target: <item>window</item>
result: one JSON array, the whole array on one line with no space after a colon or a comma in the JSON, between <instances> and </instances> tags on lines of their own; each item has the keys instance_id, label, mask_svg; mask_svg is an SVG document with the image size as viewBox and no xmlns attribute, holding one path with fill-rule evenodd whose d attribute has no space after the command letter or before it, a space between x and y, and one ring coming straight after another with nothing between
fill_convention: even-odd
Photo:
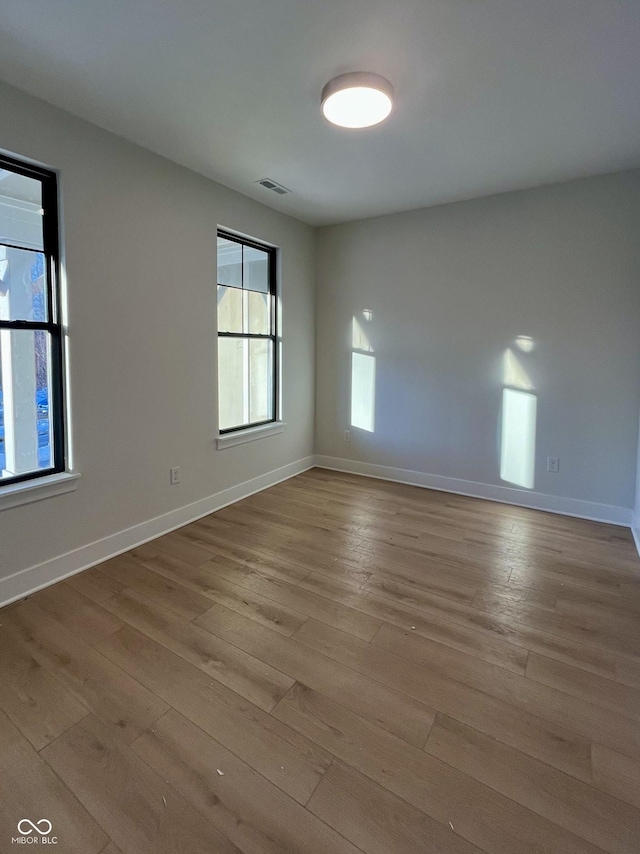
<instances>
[{"instance_id":1,"label":"window","mask_svg":"<svg viewBox=\"0 0 640 854\"><path fill-rule=\"evenodd\" d=\"M218 385L219 431L223 434L276 421L277 416L277 340L276 317L276 249L220 230L217 241Z\"/></svg>"},{"instance_id":2,"label":"window","mask_svg":"<svg viewBox=\"0 0 640 854\"><path fill-rule=\"evenodd\" d=\"M58 239L57 185L55 173L0 155L0 486L65 471L63 409L62 328L58 295L59 260Z\"/></svg>"}]
</instances>

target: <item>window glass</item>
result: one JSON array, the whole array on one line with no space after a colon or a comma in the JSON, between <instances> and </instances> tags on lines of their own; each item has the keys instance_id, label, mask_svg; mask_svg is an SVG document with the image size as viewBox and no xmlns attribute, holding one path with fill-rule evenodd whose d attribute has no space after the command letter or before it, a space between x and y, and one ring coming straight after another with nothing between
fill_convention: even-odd
<instances>
[{"instance_id":1,"label":"window glass","mask_svg":"<svg viewBox=\"0 0 640 854\"><path fill-rule=\"evenodd\" d=\"M0 243L13 246L38 250L44 250L42 184L40 180L19 174L0 162Z\"/></svg>"},{"instance_id":2,"label":"window glass","mask_svg":"<svg viewBox=\"0 0 640 854\"><path fill-rule=\"evenodd\" d=\"M270 300L268 294L254 291L245 291L243 295L246 302L246 316L245 331L256 334L269 334L270 320Z\"/></svg>"},{"instance_id":3,"label":"window glass","mask_svg":"<svg viewBox=\"0 0 640 854\"><path fill-rule=\"evenodd\" d=\"M246 341L241 338L234 338L220 337L218 343L219 402L219 424L220 430L227 430L243 424L245 409L248 404L245 400L247 385L248 372L245 368L248 350Z\"/></svg>"},{"instance_id":4,"label":"window glass","mask_svg":"<svg viewBox=\"0 0 640 854\"><path fill-rule=\"evenodd\" d=\"M249 411L250 419L253 423L266 421L272 419L272 397L271 393L272 379L272 362L273 342L267 339L251 339L249 343Z\"/></svg>"},{"instance_id":5,"label":"window glass","mask_svg":"<svg viewBox=\"0 0 640 854\"><path fill-rule=\"evenodd\" d=\"M54 464L52 425L50 418L51 374L51 357L50 336L44 331L0 329L0 364L3 382L0 397L0 470L2 474L1 482L15 475L51 468Z\"/></svg>"},{"instance_id":6,"label":"window glass","mask_svg":"<svg viewBox=\"0 0 640 854\"><path fill-rule=\"evenodd\" d=\"M47 312L46 296L45 255L41 252L28 251L0 245L0 319L11 320L45 321Z\"/></svg>"},{"instance_id":7,"label":"window glass","mask_svg":"<svg viewBox=\"0 0 640 854\"><path fill-rule=\"evenodd\" d=\"M218 383L219 429L222 433L276 420L276 356L274 248L256 245L253 241L223 233L218 234L218 290L217 309L218 331Z\"/></svg>"},{"instance_id":8,"label":"window glass","mask_svg":"<svg viewBox=\"0 0 640 854\"><path fill-rule=\"evenodd\" d=\"M243 262L244 278L243 287L249 290L257 291L267 293L269 289L269 267L268 263L269 257L267 252L259 250L253 247L243 246Z\"/></svg>"},{"instance_id":9,"label":"window glass","mask_svg":"<svg viewBox=\"0 0 640 854\"><path fill-rule=\"evenodd\" d=\"M62 330L55 306L58 268L56 179L53 173L0 156L0 485L65 470L64 451L62 388Z\"/></svg>"},{"instance_id":10,"label":"window glass","mask_svg":"<svg viewBox=\"0 0 640 854\"><path fill-rule=\"evenodd\" d=\"M222 332L235 332L239 333L243 331L243 291L237 288L218 285L218 330Z\"/></svg>"},{"instance_id":11,"label":"window glass","mask_svg":"<svg viewBox=\"0 0 640 854\"><path fill-rule=\"evenodd\" d=\"M218 244L217 281L219 285L227 285L242 288L242 245L235 242L222 238L218 238Z\"/></svg>"}]
</instances>

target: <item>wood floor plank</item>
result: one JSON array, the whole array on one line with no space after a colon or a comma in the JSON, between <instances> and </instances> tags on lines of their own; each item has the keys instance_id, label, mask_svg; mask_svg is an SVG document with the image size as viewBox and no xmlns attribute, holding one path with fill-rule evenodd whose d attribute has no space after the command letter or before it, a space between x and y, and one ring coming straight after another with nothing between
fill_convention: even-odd
<instances>
[{"instance_id":1,"label":"wood floor plank","mask_svg":"<svg viewBox=\"0 0 640 854\"><path fill-rule=\"evenodd\" d=\"M355 591L359 590L373 574L365 570L356 571L349 568L345 569L343 564L339 564L335 558L333 566L319 566L316 562L308 564L311 569L298 583L298 586L305 588L303 582L307 580L312 574L319 578L325 576L328 580ZM312 590L312 586L305 589Z\"/></svg>"},{"instance_id":2,"label":"wood floor plank","mask_svg":"<svg viewBox=\"0 0 640 854\"><path fill-rule=\"evenodd\" d=\"M299 566L288 563L284 561L269 560L257 558L253 559L237 559L220 555L200 565L221 577L226 577L223 572L229 570L229 580L233 580L233 574L237 577L240 572L244 572L248 578L254 578L258 580L275 579L295 585L307 575L308 571Z\"/></svg>"},{"instance_id":3,"label":"wood floor plank","mask_svg":"<svg viewBox=\"0 0 640 854\"><path fill-rule=\"evenodd\" d=\"M132 558L143 561L159 554L160 550L158 545L159 539L156 539L143 544L135 548L128 553Z\"/></svg>"},{"instance_id":4,"label":"wood floor plank","mask_svg":"<svg viewBox=\"0 0 640 854\"><path fill-rule=\"evenodd\" d=\"M216 602L230 609L246 615L281 634L290 636L306 621L307 616L275 601L252 591L218 578L209 570L187 564L174 558L170 560L162 559L155 559L145 562L145 567L171 582L191 590L208 600L207 607L212 607L212 602Z\"/></svg>"},{"instance_id":5,"label":"wood floor plank","mask_svg":"<svg viewBox=\"0 0 640 854\"><path fill-rule=\"evenodd\" d=\"M471 566L477 569L483 567L488 575L495 580L504 581L509 577L514 561L524 559L505 547L489 548L480 543L472 542L455 541L435 535L424 536L415 541L399 537L390 542L375 536L375 529L368 527L369 537L356 548L374 562L379 561L388 562L397 566L414 566L421 561L427 566L432 561L451 564L453 568L467 569ZM366 532L362 529L358 534L364 538Z\"/></svg>"},{"instance_id":6,"label":"wood floor plank","mask_svg":"<svg viewBox=\"0 0 640 854\"><path fill-rule=\"evenodd\" d=\"M580 585L573 580L557 581L542 577L535 573L531 573L525 581L513 578L501 585L493 584L482 587L488 594L503 595L508 597L526 601L539 607L548 607L551 601L561 599L577 606L581 604L604 606L619 613L634 615L640 615L640 602L629 598L624 598L616 592L595 591Z\"/></svg>"},{"instance_id":7,"label":"wood floor plank","mask_svg":"<svg viewBox=\"0 0 640 854\"><path fill-rule=\"evenodd\" d=\"M99 653L34 604L27 602L3 617L3 626L24 654L30 655L45 670L63 685L66 690L104 722L113 727L119 738L126 742L133 740L168 709L166 704Z\"/></svg>"},{"instance_id":8,"label":"wood floor plank","mask_svg":"<svg viewBox=\"0 0 640 854\"><path fill-rule=\"evenodd\" d=\"M374 578L367 582L363 589L421 611L424 616L431 615L458 623L476 631L505 639L514 644L554 657L562 655L564 660L577 666L584 664L592 666L591 662L602 651L609 654L609 659L616 655L640 659L640 646L621 633L572 618L501 598L490 611L484 611L428 593L420 593L406 586L385 581L379 582Z\"/></svg>"},{"instance_id":9,"label":"wood floor plank","mask_svg":"<svg viewBox=\"0 0 640 854\"><path fill-rule=\"evenodd\" d=\"M620 584L620 595L630 601L637 603L640 601L640 583L637 578L637 574L636 573L632 579Z\"/></svg>"},{"instance_id":10,"label":"wood floor plank","mask_svg":"<svg viewBox=\"0 0 640 854\"><path fill-rule=\"evenodd\" d=\"M540 581L537 586L544 586L548 590L554 588L557 594L558 602L569 609L578 608L583 605L603 610L608 613L621 614L627 616L640 617L640 598L632 596L627 596L599 591L597 593L572 582L560 582Z\"/></svg>"},{"instance_id":11,"label":"wood floor plank","mask_svg":"<svg viewBox=\"0 0 640 854\"><path fill-rule=\"evenodd\" d=\"M201 569L211 571L217 579L222 579L275 601L287 607L365 640L370 640L382 624L381 620L367 614L362 611L317 595L310 591L251 569L209 562L202 565Z\"/></svg>"},{"instance_id":12,"label":"wood floor plank","mask_svg":"<svg viewBox=\"0 0 640 854\"><path fill-rule=\"evenodd\" d=\"M409 663L393 653L395 636L400 630L385 626L372 645L361 643L310 620L296 635L295 639L328 656L336 659L371 678L381 681L400 695L406 695L469 723L484 732L524 751L582 780L591 780L590 741L578 736L565 727L554 725L489 694L491 682L500 679L501 671L488 665L481 669L475 660L440 645L427 642L418 647L422 653L421 660Z\"/></svg>"},{"instance_id":13,"label":"wood floor plank","mask_svg":"<svg viewBox=\"0 0 640 854\"><path fill-rule=\"evenodd\" d=\"M40 750L72 725L88 714L88 708L47 671L33 656L20 645L4 627L0 627L0 707L36 750Z\"/></svg>"},{"instance_id":14,"label":"wood floor plank","mask_svg":"<svg viewBox=\"0 0 640 854\"><path fill-rule=\"evenodd\" d=\"M367 525L365 529L368 534L366 550L380 554L391 554L401 550L421 557L439 559L442 555L459 560L481 555L489 559L498 558L505 550L502 539L495 540L481 535L465 536L460 525L453 534L443 525L435 525L429 528L428 533L418 532L417 536L412 532L387 531L384 526L375 526ZM363 536L363 529L346 522L345 527Z\"/></svg>"},{"instance_id":15,"label":"wood floor plank","mask_svg":"<svg viewBox=\"0 0 640 854\"><path fill-rule=\"evenodd\" d=\"M599 742L618 752L640 759L640 734L636 723L628 717L601 708L557 689L504 670L494 673L485 665L473 671L462 667L455 671L454 678L509 705L542 719L555 727L560 727L587 741ZM376 645L384 633L391 638L383 645L397 655L419 664L429 660L433 654L422 638L413 633L399 632L393 627L384 627L376 638ZM456 712L441 710L456 717ZM520 749L526 749L520 745L514 744ZM469 721L471 726L477 726Z\"/></svg>"},{"instance_id":16,"label":"wood floor plank","mask_svg":"<svg viewBox=\"0 0 640 854\"><path fill-rule=\"evenodd\" d=\"M336 757L445 826L452 822L458 836L490 854L599 854L599 849L446 764L407 744L301 684L296 684L278 705L272 714L333 753Z\"/></svg>"},{"instance_id":17,"label":"wood floor plank","mask_svg":"<svg viewBox=\"0 0 640 854\"><path fill-rule=\"evenodd\" d=\"M435 575L444 575L448 566L454 579L460 572L467 576L471 573L480 577L484 577L492 582L505 583L513 572L513 562L507 555L503 556L495 554L483 555L479 549L465 547L465 554L458 555L444 547L428 549L423 549L420 553L388 543L380 542L373 543L365 536L366 529L360 532L361 542L355 549L373 569L377 567L383 570L389 568L398 573L403 571L413 573L416 569L428 575L432 567Z\"/></svg>"},{"instance_id":18,"label":"wood floor plank","mask_svg":"<svg viewBox=\"0 0 640 854\"><path fill-rule=\"evenodd\" d=\"M358 588L370 577L371 573L366 562L358 554L348 547L339 545L330 548L325 545L319 549L312 543L301 542L296 544L295 548L278 550L277 558L272 558L279 562L292 564L298 566L305 571L305 578L311 571L337 580L348 586Z\"/></svg>"},{"instance_id":19,"label":"wood floor plank","mask_svg":"<svg viewBox=\"0 0 640 854\"><path fill-rule=\"evenodd\" d=\"M619 547L612 548L613 543L604 544L598 548L593 543L583 546L576 542L573 531L565 526L565 534L559 557L535 551L532 558L543 568L547 568L578 580L584 578L602 578L617 579L621 584L637 582L637 555L634 548L627 551ZM526 560L531 561L530 549Z\"/></svg>"},{"instance_id":20,"label":"wood floor plank","mask_svg":"<svg viewBox=\"0 0 640 854\"><path fill-rule=\"evenodd\" d=\"M314 536L312 541L298 540L294 544L286 543L270 549L262 547L248 548L245 542L238 542L223 535L209 524L209 520L216 517L208 517L189 527L198 532L200 540L214 547L218 556L232 558L238 561L269 568L284 568L288 574L297 573L303 577L313 570L343 580L347 583L363 583L370 574L366 570L366 561L352 549L352 543L345 543L337 533L331 542L325 538L321 543L317 542L318 537Z\"/></svg>"},{"instance_id":21,"label":"wood floor plank","mask_svg":"<svg viewBox=\"0 0 640 854\"><path fill-rule=\"evenodd\" d=\"M284 551L285 556L298 554L300 549L311 548L315 545L317 551L331 553L334 558L336 553L346 555L357 556L360 562L363 556L357 551L363 543L362 535L353 533L341 528L333 531L328 531L320 529L305 532L298 539L278 545L278 551Z\"/></svg>"},{"instance_id":22,"label":"wood floor plank","mask_svg":"<svg viewBox=\"0 0 640 854\"><path fill-rule=\"evenodd\" d=\"M549 581L561 584L570 583L596 593L602 593L624 596L623 585L619 577L614 574L600 571L582 575L564 571L565 567L559 562L537 562L533 565L512 565L509 580L523 584L532 579Z\"/></svg>"},{"instance_id":23,"label":"wood floor plank","mask_svg":"<svg viewBox=\"0 0 640 854\"><path fill-rule=\"evenodd\" d=\"M373 541L387 542L401 547L407 543L411 546L417 545L423 535L436 535L441 538L449 539L456 543L464 542L471 535L482 537L488 541L497 538L495 534L486 529L474 530L455 523L445 517L438 517L434 514L417 514L409 519L397 512L393 514L382 515L376 520L375 529L378 535ZM371 525L371 520L366 517L362 520L356 515L351 522L346 523L345 528L357 530L368 529Z\"/></svg>"},{"instance_id":24,"label":"wood floor plank","mask_svg":"<svg viewBox=\"0 0 640 854\"><path fill-rule=\"evenodd\" d=\"M593 704L640 721L640 690L636 689L539 655L531 652L527 664L526 677L572 695Z\"/></svg>"},{"instance_id":25,"label":"wood floor plank","mask_svg":"<svg viewBox=\"0 0 640 854\"><path fill-rule=\"evenodd\" d=\"M155 540L153 544L158 554L167 554L196 566L216 555L216 549L203 544L199 545L186 538L181 530L166 535ZM188 527L193 529L196 525Z\"/></svg>"},{"instance_id":26,"label":"wood floor plank","mask_svg":"<svg viewBox=\"0 0 640 854\"><path fill-rule=\"evenodd\" d=\"M561 581L547 577L545 573L534 568L524 577L513 576L504 584L490 583L483 584L477 595L484 591L495 594L526 601L538 607L548 607L551 600L564 600L577 606L581 604L601 606L625 614L636 615L640 614L640 599L636 597L622 597L620 584L616 590L594 590L581 584L579 578L570 578L565 575Z\"/></svg>"},{"instance_id":27,"label":"wood floor plank","mask_svg":"<svg viewBox=\"0 0 640 854\"><path fill-rule=\"evenodd\" d=\"M572 537L577 541L582 541L590 551L594 545L601 544L605 546L612 542L633 544L628 530L622 526L604 523L583 519L577 519L568 533L562 516L550 513L536 513L536 515L526 514L519 520L514 523L512 533L517 536L531 536L532 532L539 532L540 536L547 537L551 535L561 538L560 542L564 544L567 540L567 536Z\"/></svg>"},{"instance_id":28,"label":"wood floor plank","mask_svg":"<svg viewBox=\"0 0 640 854\"><path fill-rule=\"evenodd\" d=\"M132 628L126 627L99 644L101 651L191 721L300 803L305 804L330 763L330 757L291 729L208 676L201 671Z\"/></svg>"},{"instance_id":29,"label":"wood floor plank","mask_svg":"<svg viewBox=\"0 0 640 854\"><path fill-rule=\"evenodd\" d=\"M228 558L240 561L258 561L262 559L270 560L276 551L282 548L282 541L275 542L264 536L256 540L255 535L251 540L247 540L243 529L220 520L218 514L203 518L182 529L180 533L183 542L188 542L208 552L207 560L213 558ZM199 565L205 561L201 560L197 562L191 561L194 565Z\"/></svg>"},{"instance_id":30,"label":"wood floor plank","mask_svg":"<svg viewBox=\"0 0 640 854\"><path fill-rule=\"evenodd\" d=\"M315 854L358 854L357 849L280 789L267 781L249 766L174 710L170 711L132 745L133 750L241 850L246 854L279 854L283 852L309 851Z\"/></svg>"},{"instance_id":31,"label":"wood floor plank","mask_svg":"<svg viewBox=\"0 0 640 854\"><path fill-rule=\"evenodd\" d=\"M592 751L593 778L599 788L624 801L640 809L640 762L610 750L599 744L593 744Z\"/></svg>"},{"instance_id":32,"label":"wood floor plank","mask_svg":"<svg viewBox=\"0 0 640 854\"><path fill-rule=\"evenodd\" d=\"M124 854L174 854L179 851L209 854L213 850L220 854L238 854L238 849L220 833L174 789L137 756L112 737L112 730L90 715L45 749L42 755L63 781L76 792L81 803L97 820Z\"/></svg>"},{"instance_id":33,"label":"wood floor plank","mask_svg":"<svg viewBox=\"0 0 640 854\"><path fill-rule=\"evenodd\" d=\"M148 600L133 590L128 590L104 602L104 607L141 632L167 648L265 711L270 711L292 685L294 680L261 661L194 624L181 620L175 614Z\"/></svg>"},{"instance_id":34,"label":"wood floor plank","mask_svg":"<svg viewBox=\"0 0 640 854\"><path fill-rule=\"evenodd\" d=\"M525 587L521 585L511 585L507 583L487 586L477 591L471 603L473 607L479 610L491 612L494 607L502 607L504 600L512 604L521 603L552 612L556 611L558 597L551 593L544 593L535 588Z\"/></svg>"},{"instance_id":35,"label":"wood floor plank","mask_svg":"<svg viewBox=\"0 0 640 854\"><path fill-rule=\"evenodd\" d=\"M388 566L382 567L374 564L369 567L373 581L385 579L405 584L409 587L413 586L417 591L430 592L453 600L470 604L476 595L478 579L470 573L465 574L457 572L447 565L437 565L431 561L427 567L399 570Z\"/></svg>"},{"instance_id":36,"label":"wood floor plank","mask_svg":"<svg viewBox=\"0 0 640 854\"><path fill-rule=\"evenodd\" d=\"M640 641L640 612L627 614L622 612L620 608L611 608L608 601L604 600L598 604L592 603L578 602L560 596L557 601L557 613L576 618L582 621L588 620L589 625L632 638Z\"/></svg>"},{"instance_id":37,"label":"wood floor plank","mask_svg":"<svg viewBox=\"0 0 640 854\"><path fill-rule=\"evenodd\" d=\"M517 536L515 533L516 523L513 517L505 519L499 515L488 513L484 507L480 510L472 502L462 503L455 500L444 499L429 502L427 513L421 503L408 504L403 502L398 506L396 517L422 534L433 532L435 526L436 532L448 532L453 539L463 539L471 535L478 535L490 538L503 540Z\"/></svg>"},{"instance_id":38,"label":"wood floor plank","mask_svg":"<svg viewBox=\"0 0 640 854\"><path fill-rule=\"evenodd\" d=\"M256 507L252 500L255 496L251 496L245 504L238 508L240 512L236 513L234 509L224 508L216 514L217 527L221 528L235 536L240 533L239 539L243 539L252 544L258 544L269 545L295 541L306 534L335 528L335 525L315 524L303 510L299 518L292 519L286 515L267 515L261 507ZM271 503L271 496L267 490L264 497ZM279 505L286 500L281 494L278 501ZM318 520L324 511L318 507Z\"/></svg>"},{"instance_id":39,"label":"wood floor plank","mask_svg":"<svg viewBox=\"0 0 640 854\"><path fill-rule=\"evenodd\" d=\"M630 659L616 658L614 666L614 678L623 683L640 689L640 661L635 661Z\"/></svg>"},{"instance_id":40,"label":"wood floor plank","mask_svg":"<svg viewBox=\"0 0 640 854\"><path fill-rule=\"evenodd\" d=\"M193 619L208 609L210 604L206 598L181 584L176 583L171 579L152 571L127 555L123 555L112 559L100 565L100 571L114 579L124 586L138 591L148 599L156 602L184 619L189 620Z\"/></svg>"},{"instance_id":41,"label":"wood floor plank","mask_svg":"<svg viewBox=\"0 0 640 854\"><path fill-rule=\"evenodd\" d=\"M509 629L505 629L504 635L508 640L507 650L517 650L520 657L515 660L523 664L522 670L514 666L505 668L522 675L530 649L550 658L573 665L582 670L622 681L635 686L637 678L633 669L636 662L629 659L624 659L602 650L550 635L546 635L523 625L517 626L511 625ZM445 637L442 642L473 655L473 648L467 648L447 642ZM433 634L422 631L416 626L416 634L431 638ZM480 644L485 637L482 633L474 632L473 637L481 639ZM490 663L501 663L497 660L493 661L485 655L481 658ZM389 620L402 628L399 621Z\"/></svg>"},{"instance_id":42,"label":"wood floor plank","mask_svg":"<svg viewBox=\"0 0 640 854\"><path fill-rule=\"evenodd\" d=\"M16 826L24 818L36 823L45 817L52 825L51 836L58 837L57 849L69 854L99 854L108 840L107 835L79 802L74 794L58 777L4 714L0 711L0 778L2 782L2 796L0 800L0 851L19 850L19 845L12 845L12 838L23 837Z\"/></svg>"},{"instance_id":43,"label":"wood floor plank","mask_svg":"<svg viewBox=\"0 0 640 854\"><path fill-rule=\"evenodd\" d=\"M30 601L55 618L80 637L87 643L92 644L111 634L121 628L123 624L118 618L108 612L79 592L68 585L63 583L39 591L29 597Z\"/></svg>"},{"instance_id":44,"label":"wood floor plank","mask_svg":"<svg viewBox=\"0 0 640 854\"><path fill-rule=\"evenodd\" d=\"M558 607L554 612L533 607L526 602L507 602L503 605L495 605L491 610L491 614L502 617L510 623L523 624L542 633L556 636L611 652L612 654L638 658L637 630L628 629L633 620L621 616L619 620L601 619L589 612L589 607L567 612Z\"/></svg>"},{"instance_id":45,"label":"wood floor plank","mask_svg":"<svg viewBox=\"0 0 640 854\"><path fill-rule=\"evenodd\" d=\"M297 586L319 592L319 594L362 610L385 622L393 624L403 629L408 629L433 640L463 651L481 660L493 663L518 673L524 673L527 653L523 648L509 643L487 633L482 633L446 619L442 619L432 614L426 616L418 609L377 596L362 589L356 592L333 580L312 573Z\"/></svg>"},{"instance_id":46,"label":"wood floor plank","mask_svg":"<svg viewBox=\"0 0 640 854\"><path fill-rule=\"evenodd\" d=\"M481 561L452 563L447 561L445 557L437 558L423 558L398 550L391 555L381 558L374 554L368 556L360 550L361 558L367 561L372 574L410 585L415 584L439 595L444 595L450 598L463 598L450 596L456 587L469 588L481 590L491 585L507 584L511 570L507 567L495 567Z\"/></svg>"},{"instance_id":47,"label":"wood floor plank","mask_svg":"<svg viewBox=\"0 0 640 854\"><path fill-rule=\"evenodd\" d=\"M267 524L262 520L258 514L253 514L251 525L237 518L226 519L222 510L213 517L206 517L199 521L198 525L188 526L176 533L177 538L190 543L195 547L205 550L209 550L209 557L216 556L217 546L211 542L205 532L212 529L217 535L223 534L230 541L234 540L242 543L244 547L258 553L263 551L269 553L287 543L297 540L302 534L301 530L290 526L285 529L281 527Z\"/></svg>"},{"instance_id":48,"label":"wood floor plank","mask_svg":"<svg viewBox=\"0 0 640 854\"><path fill-rule=\"evenodd\" d=\"M102 573L96 567L79 573L66 579L64 583L98 604L111 596L120 592L125 588L120 583Z\"/></svg>"},{"instance_id":49,"label":"wood floor plank","mask_svg":"<svg viewBox=\"0 0 640 854\"><path fill-rule=\"evenodd\" d=\"M244 521L250 525L254 524L257 509L261 520L271 530L278 527L289 534L298 534L304 527L317 528L332 531L340 528L343 521L339 515L331 512L331 508L311 509L300 503L281 495L278 502L274 504L272 497L267 494L257 494L250 497L238 513L232 512L233 520Z\"/></svg>"},{"instance_id":50,"label":"wood floor plank","mask_svg":"<svg viewBox=\"0 0 640 854\"><path fill-rule=\"evenodd\" d=\"M461 838L448 826L444 826L351 768L341 763L334 763L325 776L307 806L312 813L325 821L368 854L417 854L481 854L480 849Z\"/></svg>"},{"instance_id":51,"label":"wood floor plank","mask_svg":"<svg viewBox=\"0 0 640 854\"><path fill-rule=\"evenodd\" d=\"M308 684L361 715L373 721L412 744L420 746L424 744L434 717L434 711L428 706L407 696L402 696L374 679L367 678L349 667L329 658L290 638L284 638L247 619L236 613L218 606L197 620L197 624L258 658L262 659L294 679Z\"/></svg>"},{"instance_id":52,"label":"wood floor plank","mask_svg":"<svg viewBox=\"0 0 640 854\"><path fill-rule=\"evenodd\" d=\"M424 749L432 755L489 786L578 836L612 854L634 854L640 844L640 811L607 794L557 771L447 716L438 715Z\"/></svg>"}]
</instances>

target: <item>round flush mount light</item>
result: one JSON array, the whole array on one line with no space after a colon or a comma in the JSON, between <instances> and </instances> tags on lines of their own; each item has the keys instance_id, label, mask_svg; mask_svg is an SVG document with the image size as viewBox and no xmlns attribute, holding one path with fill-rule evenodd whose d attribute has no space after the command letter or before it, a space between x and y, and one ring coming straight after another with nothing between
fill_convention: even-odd
<instances>
[{"instance_id":1,"label":"round flush mount light","mask_svg":"<svg viewBox=\"0 0 640 854\"><path fill-rule=\"evenodd\" d=\"M323 89L321 99L323 114L328 121L339 126L349 128L362 128L375 125L387 118L393 107L393 88L390 82L379 75L368 72L351 72L339 76L328 82Z\"/></svg>"}]
</instances>

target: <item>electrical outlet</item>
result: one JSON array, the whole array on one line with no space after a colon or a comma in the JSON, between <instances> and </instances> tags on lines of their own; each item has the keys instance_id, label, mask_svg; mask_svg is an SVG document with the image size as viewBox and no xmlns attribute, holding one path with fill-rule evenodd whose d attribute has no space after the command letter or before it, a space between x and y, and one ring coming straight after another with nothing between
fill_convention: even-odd
<instances>
[{"instance_id":1,"label":"electrical outlet","mask_svg":"<svg viewBox=\"0 0 640 854\"><path fill-rule=\"evenodd\" d=\"M171 467L170 470L170 484L175 485L180 483L180 467Z\"/></svg>"},{"instance_id":2,"label":"electrical outlet","mask_svg":"<svg viewBox=\"0 0 640 854\"><path fill-rule=\"evenodd\" d=\"M547 459L547 472L555 473L559 473L559 458L549 457Z\"/></svg>"},{"instance_id":3,"label":"electrical outlet","mask_svg":"<svg viewBox=\"0 0 640 854\"><path fill-rule=\"evenodd\" d=\"M344 433L344 441L346 442L350 442L351 440L351 431L349 430L345 430Z\"/></svg>"}]
</instances>

